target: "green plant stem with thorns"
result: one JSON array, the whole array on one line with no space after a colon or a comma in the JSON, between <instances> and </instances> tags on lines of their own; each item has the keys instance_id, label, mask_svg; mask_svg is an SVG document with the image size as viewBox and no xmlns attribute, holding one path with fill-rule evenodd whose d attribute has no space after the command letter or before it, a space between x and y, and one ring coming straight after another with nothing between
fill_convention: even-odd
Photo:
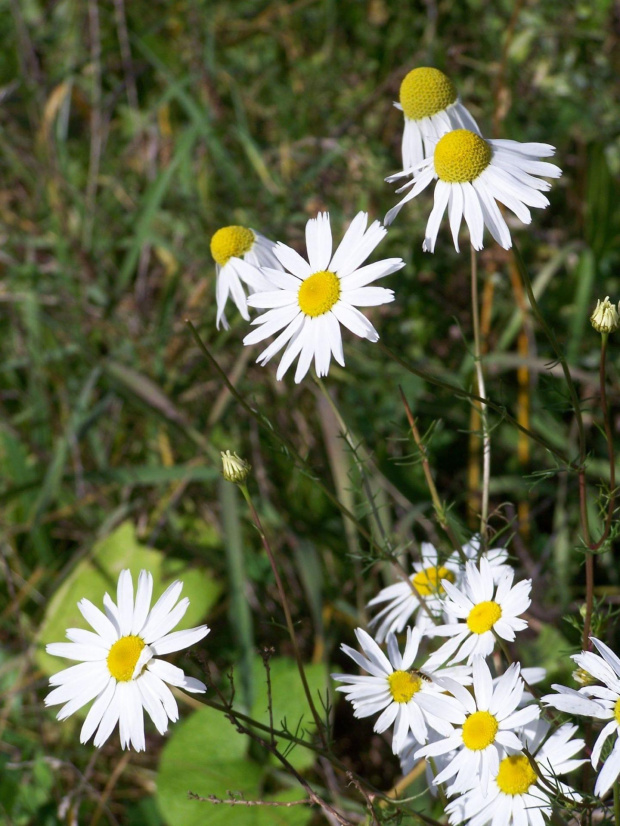
<instances>
[{"instance_id":1,"label":"green plant stem with thorns","mask_svg":"<svg viewBox=\"0 0 620 826\"><path fill-rule=\"evenodd\" d=\"M323 727L323 723L317 710L308 684L303 663L296 638L295 630L288 602L278 570L274 555L246 485L241 483L239 487L248 505L252 518L261 538L262 543L268 557L274 576L285 618L298 669L306 698L315 722L316 727L324 747L327 748L327 739Z\"/></svg>"},{"instance_id":2,"label":"green plant stem with thorns","mask_svg":"<svg viewBox=\"0 0 620 826\"><path fill-rule=\"evenodd\" d=\"M482 549L486 547L489 507L489 498L491 459L491 443L487 409L486 403L480 403L479 408L482 431L483 453L483 479L481 499L480 531ZM482 361L478 285L477 262L476 251L471 245L471 284L472 322L474 338L474 358L476 374L478 395L486 400L486 393Z\"/></svg>"}]
</instances>

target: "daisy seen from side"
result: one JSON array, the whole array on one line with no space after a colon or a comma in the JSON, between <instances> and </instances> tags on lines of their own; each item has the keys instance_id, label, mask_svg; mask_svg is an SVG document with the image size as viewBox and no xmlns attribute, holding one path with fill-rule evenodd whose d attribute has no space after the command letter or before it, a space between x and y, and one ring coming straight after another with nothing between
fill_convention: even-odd
<instances>
[{"instance_id":1,"label":"daisy seen from side","mask_svg":"<svg viewBox=\"0 0 620 826\"><path fill-rule=\"evenodd\" d=\"M577 803L582 798L570 786L558 780L559 776L572 772L586 761L574 757L585 746L582 739L572 739L578 727L564 724L549 736L550 725L542 720L537 720L522 731L523 742L535 761L537 769L543 777L543 782L532 766L527 755L522 752L507 754L500 761L498 770L491 778L486 796L475 786L451 802L446 809L451 826L465 822L470 826L542 826L551 815L559 793L573 803Z\"/></svg>"},{"instance_id":2,"label":"daisy seen from side","mask_svg":"<svg viewBox=\"0 0 620 826\"><path fill-rule=\"evenodd\" d=\"M401 82L399 93L399 102L394 105L404 113L404 128L402 140L402 151L403 169L408 170L423 161L432 150L436 140L447 132L457 128L464 128L479 131L476 122L461 101L451 80L441 71L432 67L419 67L410 71Z\"/></svg>"},{"instance_id":3,"label":"daisy seen from side","mask_svg":"<svg viewBox=\"0 0 620 826\"><path fill-rule=\"evenodd\" d=\"M592 766L596 768L600 760L603 747L609 737L615 735L616 739L597 777L594 793L601 797L605 796L620 774L620 659L605 643L592 636L592 641L601 655L592 652L584 651L571 657L586 673L604 685L586 685L577 691L557 684L551 686L559 692L542 697L542 702L561 711L608 721L601 731L593 747L591 758Z\"/></svg>"},{"instance_id":4,"label":"daisy seen from side","mask_svg":"<svg viewBox=\"0 0 620 826\"><path fill-rule=\"evenodd\" d=\"M459 573L459 554L451 553L446 560L441 561L437 549L430 543L424 541L421 545L421 558L412 565L414 570L408 581L400 581L385 587L368 604L368 608L387 603L370 622L370 628L376 627L375 638L378 643L382 643L389 633L401 633L412 616L416 615L415 625L422 633L438 619L443 617L442 597L446 594L441 581L446 579L453 583L457 581Z\"/></svg>"},{"instance_id":5,"label":"daisy seen from side","mask_svg":"<svg viewBox=\"0 0 620 826\"><path fill-rule=\"evenodd\" d=\"M495 647L495 634L505 640L514 641L516 633L527 627L527 621L519 617L530 605L531 580L522 580L513 586L514 573L512 569L501 577L498 582L494 582L491 564L483 557L478 565L471 561L466 563L464 579L459 589L445 579L442 584L447 594L444 604L445 611L457 619L446 624L429 628L428 635L450 638L429 658L432 664L445 662L450 658L451 664L466 659L470 664L475 656L488 656Z\"/></svg>"},{"instance_id":6,"label":"daisy seen from side","mask_svg":"<svg viewBox=\"0 0 620 826\"><path fill-rule=\"evenodd\" d=\"M346 684L336 687L353 703L355 717L362 718L381 712L374 726L375 732L382 733L394 724L394 732L392 744L393 752L397 755L404 747L408 732L412 733L419 743L427 743L429 727L445 736L453 731L453 723L463 722L464 713L460 702L444 693L443 679L447 674L457 678L467 673L461 668L458 673L446 668L436 672L425 668L421 671L412 667L417 655L421 637L419 630L408 628L405 648L402 656L394 634L387 635L387 656L372 637L359 627L355 632L363 654L343 643L341 650L350 656L368 675L332 674L332 678Z\"/></svg>"},{"instance_id":7,"label":"daisy seen from side","mask_svg":"<svg viewBox=\"0 0 620 826\"><path fill-rule=\"evenodd\" d=\"M523 745L517 734L518 729L540 716L537 704L519 708L524 690L524 683L520 675L519 663L512 664L495 684L488 666L483 657L476 657L473 664L473 695L458 682L448 677L443 680L443 684L461 704L466 714L465 721L443 740L425 746L416 753L415 757L435 757L456 750L454 758L435 778L435 785L452 780L449 793L460 793L478 785L482 794L486 796L490 780L497 772L502 758L508 749L522 751Z\"/></svg>"},{"instance_id":8,"label":"daisy seen from side","mask_svg":"<svg viewBox=\"0 0 620 826\"><path fill-rule=\"evenodd\" d=\"M243 319L249 322L249 314L247 309L246 288L251 292L261 287L265 289L269 287L254 268L263 266L278 270L282 269L278 259L272 254L274 243L251 228L235 225L219 228L211 238L210 249L216 265L216 325L218 329L222 326L228 330L229 325L225 315L225 308L228 298L231 297Z\"/></svg>"},{"instance_id":9,"label":"daisy seen from side","mask_svg":"<svg viewBox=\"0 0 620 826\"><path fill-rule=\"evenodd\" d=\"M458 234L463 217L468 226L471 244L475 250L483 249L483 233L486 226L495 240L506 250L512 246L510 230L496 202L503 204L525 224L532 222L529 207L544 208L550 204L544 193L551 185L540 177L557 178L561 176L561 168L539 159L554 155L555 148L549 144L486 139L472 129L456 129L446 133L436 141L433 152L413 170L405 170L385 179L392 182L415 173L398 191L410 190L402 200L386 214L385 224L389 226L403 206L435 181L434 204L427 223L423 251L434 252L440 223L447 208L455 249L459 251Z\"/></svg>"},{"instance_id":10,"label":"daisy seen from side","mask_svg":"<svg viewBox=\"0 0 620 826\"><path fill-rule=\"evenodd\" d=\"M185 614L189 603L187 597L178 601L183 585L180 581L173 582L151 609L153 582L152 574L144 570L140 572L135 600L130 570L123 570L119 575L116 604L106 592L102 611L86 598L78 603L78 609L94 631L77 628L68 628L66 635L70 642L47 644L46 653L79 662L50 677L50 685L53 689L45 699L45 706L63 704L56 718L62 721L94 699L80 732L80 742L85 743L94 735L94 746L102 747L118 723L122 748L133 747L137 752L145 749L143 709L147 712L161 735L167 730L168 720L176 721L179 715L176 701L168 686L176 686L192 693L203 693L207 688L201 681L185 675L184 671L158 657L189 647L205 637L210 629L205 625L186 630L172 631Z\"/></svg>"},{"instance_id":11,"label":"daisy seen from side","mask_svg":"<svg viewBox=\"0 0 620 826\"><path fill-rule=\"evenodd\" d=\"M273 286L269 289L256 292L248 298L248 305L267 311L251 322L256 328L244 338L244 344L251 345L277 333L277 337L258 357L257 361L263 366L286 345L276 375L281 380L294 360L299 356L295 377L297 384L305 376L313 359L317 376L327 376L332 355L339 365L345 366L340 325L344 326L356 335L374 342L380 337L372 324L357 308L375 306L391 302L395 298L392 290L368 285L402 268L405 263L399 258L392 258L361 266L388 232L377 220L367 227L368 215L361 211L352 221L336 251L332 255L332 234L328 213L320 213L306 224L306 241L308 261L291 248L279 242L274 248L274 253L286 272L263 267L261 271Z\"/></svg>"}]
</instances>

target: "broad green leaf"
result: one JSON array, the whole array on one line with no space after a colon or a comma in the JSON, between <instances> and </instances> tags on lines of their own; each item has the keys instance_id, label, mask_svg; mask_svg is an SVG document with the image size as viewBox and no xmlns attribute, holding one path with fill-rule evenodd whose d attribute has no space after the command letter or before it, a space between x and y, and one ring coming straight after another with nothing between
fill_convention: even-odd
<instances>
[{"instance_id":1,"label":"broad green leaf","mask_svg":"<svg viewBox=\"0 0 620 826\"><path fill-rule=\"evenodd\" d=\"M189 597L190 605L178 628L189 628L201 622L218 597L221 589L208 571L191 568L182 560L168 557L162 552L142 544L137 540L134 527L130 522L125 522L111 534L96 544L87 558L83 559L66 578L49 603L38 638L37 665L47 674L52 674L70 665L70 661L48 655L44 650L46 643L64 641L66 629L70 627L89 628L76 605L80 599L87 598L100 608L106 590L116 601L116 584L121 570L128 568L132 573L135 588L140 570L145 569L151 572L154 580L153 603L170 583L179 578L184 582L183 595Z\"/></svg>"},{"instance_id":2,"label":"broad green leaf","mask_svg":"<svg viewBox=\"0 0 620 826\"><path fill-rule=\"evenodd\" d=\"M157 803L168 826L240 826L304 826L313 814L310 806L298 806L287 808L217 804L189 799L188 790L204 798L213 795L221 799L237 798L286 801L303 799L305 792L297 787L267 795L262 793L264 768L247 757L249 738L238 733L233 725L218 711L205 707L174 727L161 755L157 784Z\"/></svg>"}]
</instances>

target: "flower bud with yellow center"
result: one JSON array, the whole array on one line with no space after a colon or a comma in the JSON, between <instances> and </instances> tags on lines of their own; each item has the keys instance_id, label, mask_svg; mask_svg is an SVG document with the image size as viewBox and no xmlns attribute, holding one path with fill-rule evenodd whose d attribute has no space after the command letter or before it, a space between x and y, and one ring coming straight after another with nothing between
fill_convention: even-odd
<instances>
[{"instance_id":1,"label":"flower bud with yellow center","mask_svg":"<svg viewBox=\"0 0 620 826\"><path fill-rule=\"evenodd\" d=\"M222 465L222 474L225 480L234 483L239 483L244 482L251 470L251 465L235 453L231 453L230 450L221 453Z\"/></svg>"},{"instance_id":2,"label":"flower bud with yellow center","mask_svg":"<svg viewBox=\"0 0 620 826\"><path fill-rule=\"evenodd\" d=\"M423 597L444 593L444 590L441 584L441 579L446 579L452 583L455 581L455 574L444 566L439 567L431 566L415 574L411 580L416 591Z\"/></svg>"},{"instance_id":3,"label":"flower bud with yellow center","mask_svg":"<svg viewBox=\"0 0 620 826\"><path fill-rule=\"evenodd\" d=\"M218 265L223 266L233 257L241 257L251 250L256 238L255 233L250 229L240 226L233 225L221 228L212 236L210 244L211 254Z\"/></svg>"},{"instance_id":4,"label":"flower bud with yellow center","mask_svg":"<svg viewBox=\"0 0 620 826\"><path fill-rule=\"evenodd\" d=\"M597 300L597 305L590 319L595 330L603 334L608 334L617 330L620 323L619 315L615 305L610 302L608 295L604 301Z\"/></svg>"},{"instance_id":5,"label":"flower bud with yellow center","mask_svg":"<svg viewBox=\"0 0 620 826\"><path fill-rule=\"evenodd\" d=\"M107 664L109 672L117 681L121 682L130 681L132 678L141 653L145 646L144 639L134 635L128 635L118 639L111 647L107 659Z\"/></svg>"},{"instance_id":6,"label":"flower bud with yellow center","mask_svg":"<svg viewBox=\"0 0 620 826\"><path fill-rule=\"evenodd\" d=\"M298 303L301 310L306 316L317 317L327 312L339 301L341 290L340 281L337 275L330 271L319 271L306 278L302 283L298 292Z\"/></svg>"},{"instance_id":7,"label":"flower bud with yellow center","mask_svg":"<svg viewBox=\"0 0 620 826\"><path fill-rule=\"evenodd\" d=\"M498 723L496 718L487 711L477 711L470 715L464 722L462 731L463 743L468 749L476 751L483 750L493 743L498 730Z\"/></svg>"},{"instance_id":8,"label":"flower bud with yellow center","mask_svg":"<svg viewBox=\"0 0 620 826\"><path fill-rule=\"evenodd\" d=\"M475 133L465 129L457 129L445 134L436 144L434 152L434 169L440 180L449 183L461 183L474 181L489 165L492 158L492 150L490 145L481 137Z\"/></svg>"},{"instance_id":9,"label":"flower bud with yellow center","mask_svg":"<svg viewBox=\"0 0 620 826\"><path fill-rule=\"evenodd\" d=\"M406 703L422 688L422 679L413 673L405 671L397 670L392 673L388 678L389 690L395 702L400 703Z\"/></svg>"},{"instance_id":10,"label":"flower bud with yellow center","mask_svg":"<svg viewBox=\"0 0 620 826\"><path fill-rule=\"evenodd\" d=\"M529 789L537 780L537 776L535 772L532 768L528 759L525 755L514 755L505 757L500 763L499 771L496 778L496 782L502 792L512 796L525 794Z\"/></svg>"},{"instance_id":11,"label":"flower bud with yellow center","mask_svg":"<svg viewBox=\"0 0 620 826\"><path fill-rule=\"evenodd\" d=\"M467 627L474 633L480 635L490 631L493 626L502 616L502 611L500 606L494 601L483 601L474 606L467 618Z\"/></svg>"},{"instance_id":12,"label":"flower bud with yellow center","mask_svg":"<svg viewBox=\"0 0 620 826\"><path fill-rule=\"evenodd\" d=\"M419 120L433 115L444 110L457 100L456 89L448 77L441 71L431 67L420 67L409 72L403 80L400 87L400 102L405 116L411 120Z\"/></svg>"}]
</instances>

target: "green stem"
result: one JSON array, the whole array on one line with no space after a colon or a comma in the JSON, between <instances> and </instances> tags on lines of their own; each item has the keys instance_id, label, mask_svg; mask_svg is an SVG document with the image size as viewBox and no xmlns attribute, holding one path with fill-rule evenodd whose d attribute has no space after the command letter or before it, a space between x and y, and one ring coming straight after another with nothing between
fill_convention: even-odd
<instances>
[{"instance_id":1,"label":"green stem","mask_svg":"<svg viewBox=\"0 0 620 826\"><path fill-rule=\"evenodd\" d=\"M377 346L390 358L406 370L433 385L452 393L455 397L484 404L490 409L499 414L502 418L558 459L565 466L576 471L579 467L573 462L569 461L565 454L541 436L531 431L519 423L512 415L508 413L505 407L494 402L489 399L485 399L468 391L463 388L439 378L431 373L407 362L395 353L381 341L377 341Z\"/></svg>"},{"instance_id":2,"label":"green stem","mask_svg":"<svg viewBox=\"0 0 620 826\"><path fill-rule=\"evenodd\" d=\"M477 387L480 397L485 398L486 394L482 361L479 309L477 266L476 250L471 245L471 283L472 321L474 337L474 357L477 381ZM480 530L482 547L486 547L488 520L491 454L491 444L486 403L479 406L483 437L483 482L481 502Z\"/></svg>"},{"instance_id":3,"label":"green stem","mask_svg":"<svg viewBox=\"0 0 620 826\"><path fill-rule=\"evenodd\" d=\"M616 824L620 824L620 779L616 779L613 786L614 812L614 821Z\"/></svg>"},{"instance_id":4,"label":"green stem","mask_svg":"<svg viewBox=\"0 0 620 826\"><path fill-rule=\"evenodd\" d=\"M266 552L273 572L285 617L288 630L303 688L320 737L324 747L327 748L327 742L323 728L323 723L316 708L307 680L303 663L297 642L294 626L288 602L271 547L263 528L258 514L255 508L246 485L239 484L240 489L246 501Z\"/></svg>"}]
</instances>

